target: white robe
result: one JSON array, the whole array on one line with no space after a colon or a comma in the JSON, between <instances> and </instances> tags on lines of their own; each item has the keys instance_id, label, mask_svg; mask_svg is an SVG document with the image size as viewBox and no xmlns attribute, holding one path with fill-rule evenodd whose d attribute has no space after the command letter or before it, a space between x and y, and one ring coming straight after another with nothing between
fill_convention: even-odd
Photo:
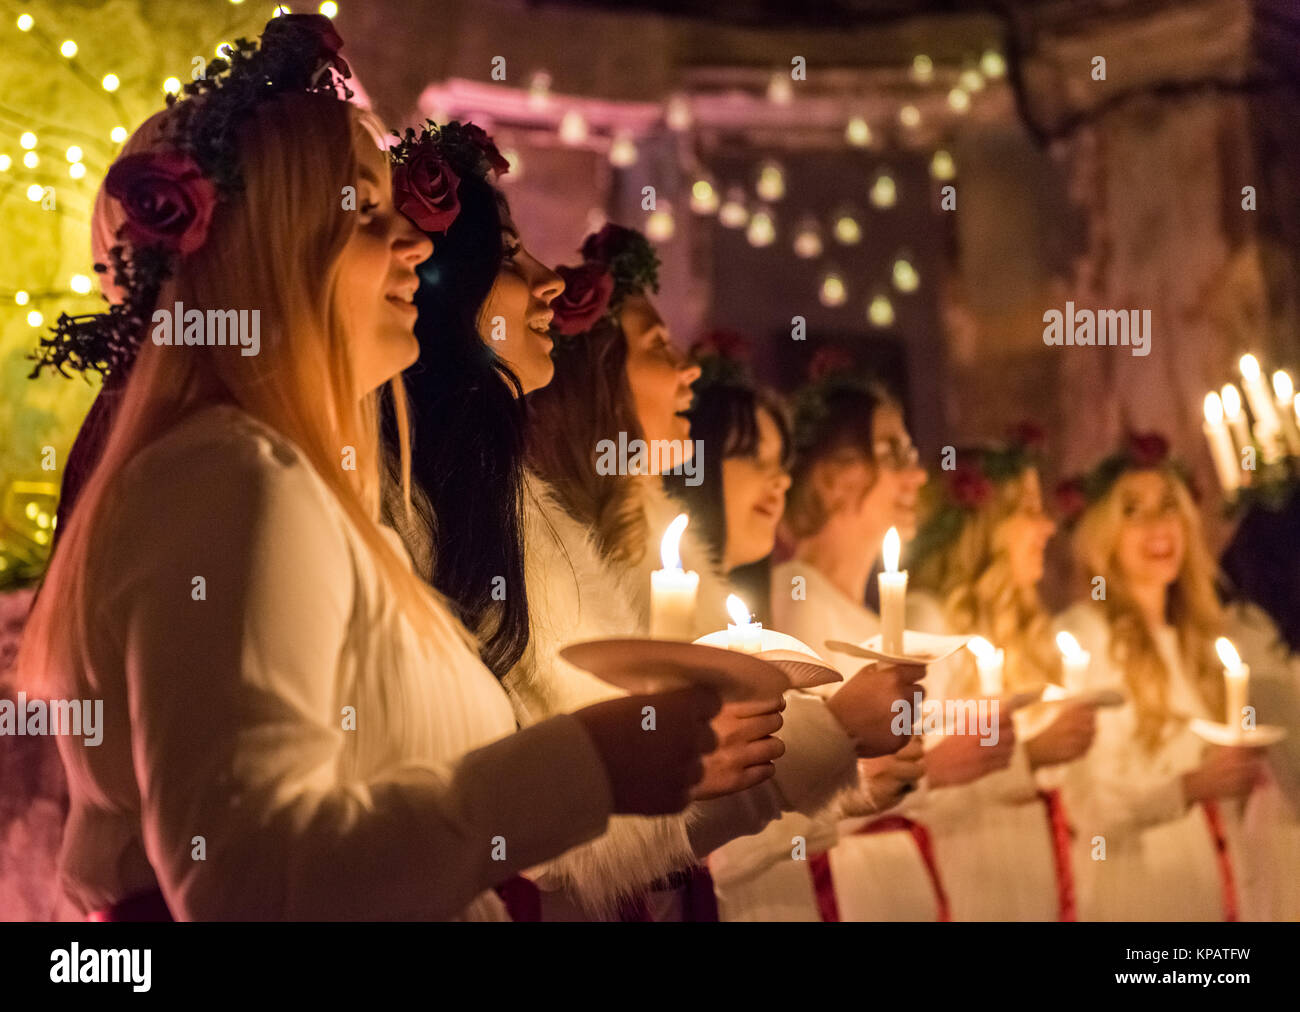
<instances>
[{"instance_id":1,"label":"white robe","mask_svg":"<svg viewBox=\"0 0 1300 1012\"><path fill-rule=\"evenodd\" d=\"M818 811L837 791L855 780L856 762L851 741L816 696L791 691L780 736L788 747L772 780L743 792L690 806L684 815L658 818L614 817L607 833L530 873L545 890L545 918L613 917L620 900L641 894L654 881L693 865L724 841L759 831L785 810ZM666 526L682 508L664 492L658 479L648 479L644 490L649 548L637 564L615 565L601 555L588 528L569 515L542 481L529 475L525 495L526 579L529 597L531 633L528 651L504 680L522 724L620 695L621 691L559 658L560 648L580 640L648 634L650 572L660 566L656 546ZM689 527L680 547L685 567L700 573L696 632L701 635L725 626L727 584ZM670 896L660 893L653 898L664 907L651 913L669 920L679 915Z\"/></svg>"},{"instance_id":2,"label":"white robe","mask_svg":"<svg viewBox=\"0 0 1300 1012\"><path fill-rule=\"evenodd\" d=\"M76 673L82 695L103 700L104 738L98 747L64 735L57 741L68 775L71 803L62 856L63 884L81 911L94 910L158 887L177 919L501 919L506 911L491 886L604 830L612 801L599 755L578 720L563 716L517 734L508 698L468 645L455 618L440 607L430 644L419 639L356 529L310 463L291 442L232 406L202 409L145 448L119 475L95 533L89 575L88 666Z\"/></svg>"}]
</instances>

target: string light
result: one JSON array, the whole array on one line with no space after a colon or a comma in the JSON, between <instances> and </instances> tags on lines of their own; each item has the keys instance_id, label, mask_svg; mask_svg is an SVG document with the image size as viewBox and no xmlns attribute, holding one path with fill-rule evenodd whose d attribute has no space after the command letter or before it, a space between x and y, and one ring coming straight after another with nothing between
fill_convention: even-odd
<instances>
[{"instance_id":1,"label":"string light","mask_svg":"<svg viewBox=\"0 0 1300 1012\"><path fill-rule=\"evenodd\" d=\"M104 76L101 82L102 86L106 91L111 92L117 91L120 85L120 80L117 75L110 73Z\"/></svg>"},{"instance_id":2,"label":"string light","mask_svg":"<svg viewBox=\"0 0 1300 1012\"><path fill-rule=\"evenodd\" d=\"M821 283L819 293L819 301L828 308L835 308L843 305L847 297L847 293L842 279L838 273L831 271L824 276Z\"/></svg>"},{"instance_id":3,"label":"string light","mask_svg":"<svg viewBox=\"0 0 1300 1012\"><path fill-rule=\"evenodd\" d=\"M121 126L115 126L109 135L112 141L119 144L126 140L127 134L125 127Z\"/></svg>"},{"instance_id":4,"label":"string light","mask_svg":"<svg viewBox=\"0 0 1300 1012\"><path fill-rule=\"evenodd\" d=\"M567 145L577 145L583 143L588 137L588 126L586 120L577 110L570 110L564 114L559 129L560 138Z\"/></svg>"},{"instance_id":5,"label":"string light","mask_svg":"<svg viewBox=\"0 0 1300 1012\"><path fill-rule=\"evenodd\" d=\"M973 93L982 90L985 86L985 81L979 70L972 66L965 69L960 73L958 80L959 86L968 92Z\"/></svg>"},{"instance_id":6,"label":"string light","mask_svg":"<svg viewBox=\"0 0 1300 1012\"><path fill-rule=\"evenodd\" d=\"M970 103L970 96L966 91L959 87L955 87L948 92L948 103L953 110L959 113L964 113L969 109Z\"/></svg>"},{"instance_id":7,"label":"string light","mask_svg":"<svg viewBox=\"0 0 1300 1012\"><path fill-rule=\"evenodd\" d=\"M791 79L785 72L779 71L774 73L770 79L767 91L767 99L776 105L787 105L793 100L793 91Z\"/></svg>"},{"instance_id":8,"label":"string light","mask_svg":"<svg viewBox=\"0 0 1300 1012\"><path fill-rule=\"evenodd\" d=\"M638 159L638 150L632 138L626 132L622 132L613 139L608 156L611 164L617 167L626 168L635 164Z\"/></svg>"},{"instance_id":9,"label":"string light","mask_svg":"<svg viewBox=\"0 0 1300 1012\"><path fill-rule=\"evenodd\" d=\"M658 207L648 215L646 226L646 236L654 242L665 242L671 239L675 232L675 223L670 207L666 202L661 200Z\"/></svg>"},{"instance_id":10,"label":"string light","mask_svg":"<svg viewBox=\"0 0 1300 1012\"><path fill-rule=\"evenodd\" d=\"M78 294L87 294L91 291L92 285L91 279L87 276L83 274L74 274L70 281L70 286L73 291Z\"/></svg>"},{"instance_id":11,"label":"string light","mask_svg":"<svg viewBox=\"0 0 1300 1012\"><path fill-rule=\"evenodd\" d=\"M725 227L735 229L744 227L748 221L749 213L744 203L744 191L738 187L731 187L728 191L726 200L722 204L718 213L720 223Z\"/></svg>"},{"instance_id":12,"label":"string light","mask_svg":"<svg viewBox=\"0 0 1300 1012\"><path fill-rule=\"evenodd\" d=\"M86 170L84 163L76 162L69 165L69 174L71 178L79 180L85 176Z\"/></svg>"},{"instance_id":13,"label":"string light","mask_svg":"<svg viewBox=\"0 0 1300 1012\"><path fill-rule=\"evenodd\" d=\"M69 162L78 162L82 160L83 156L82 150L79 146L73 145L68 148L66 152L66 157Z\"/></svg>"},{"instance_id":14,"label":"string light","mask_svg":"<svg viewBox=\"0 0 1300 1012\"><path fill-rule=\"evenodd\" d=\"M65 58L72 59L77 53L78 47L74 40L66 40L61 44L60 52Z\"/></svg>"},{"instance_id":15,"label":"string light","mask_svg":"<svg viewBox=\"0 0 1300 1012\"><path fill-rule=\"evenodd\" d=\"M933 62L929 56L924 54L917 54L913 59L911 67L911 75L916 82L923 83L929 82L933 76Z\"/></svg>"},{"instance_id":16,"label":"string light","mask_svg":"<svg viewBox=\"0 0 1300 1012\"><path fill-rule=\"evenodd\" d=\"M23 165L31 170L37 167L39 163L39 156L33 151L28 151L23 158Z\"/></svg>"},{"instance_id":17,"label":"string light","mask_svg":"<svg viewBox=\"0 0 1300 1012\"><path fill-rule=\"evenodd\" d=\"M693 212L702 215L713 214L718 210L719 202L717 191L712 182L708 178L701 177L694 180L691 189L690 206Z\"/></svg>"},{"instance_id":18,"label":"string light","mask_svg":"<svg viewBox=\"0 0 1300 1012\"><path fill-rule=\"evenodd\" d=\"M916 290L920 283L919 275L913 265L906 257L900 256L894 262L892 272L893 283L898 290L905 293L910 293Z\"/></svg>"},{"instance_id":19,"label":"string light","mask_svg":"<svg viewBox=\"0 0 1300 1012\"><path fill-rule=\"evenodd\" d=\"M775 225L770 211L765 208L759 208L751 217L746 230L746 236L750 245L758 248L767 247L774 242L776 235Z\"/></svg>"},{"instance_id":20,"label":"string light","mask_svg":"<svg viewBox=\"0 0 1300 1012\"><path fill-rule=\"evenodd\" d=\"M214 51L216 56L220 58L226 58L232 50L231 42L221 42L216 46Z\"/></svg>"},{"instance_id":21,"label":"string light","mask_svg":"<svg viewBox=\"0 0 1300 1012\"><path fill-rule=\"evenodd\" d=\"M0 172L6 172L10 170L12 163L11 157L7 154L0 154Z\"/></svg>"},{"instance_id":22,"label":"string light","mask_svg":"<svg viewBox=\"0 0 1300 1012\"><path fill-rule=\"evenodd\" d=\"M24 13L17 18L17 26L21 31L26 32L33 28L34 21L31 15Z\"/></svg>"},{"instance_id":23,"label":"string light","mask_svg":"<svg viewBox=\"0 0 1300 1012\"><path fill-rule=\"evenodd\" d=\"M530 79L529 88L529 105L535 108L545 107L549 102L549 92L552 81L551 75L543 69L534 73Z\"/></svg>"},{"instance_id":24,"label":"string light","mask_svg":"<svg viewBox=\"0 0 1300 1012\"><path fill-rule=\"evenodd\" d=\"M785 196L785 181L783 171L780 165L771 161L763 163L760 167L756 188L756 194L765 201L774 202L779 201Z\"/></svg>"},{"instance_id":25,"label":"string light","mask_svg":"<svg viewBox=\"0 0 1300 1012\"><path fill-rule=\"evenodd\" d=\"M519 151L513 148L502 149L502 155L506 160L508 164L509 170L502 182L517 182L522 175L523 171L523 166L522 157Z\"/></svg>"},{"instance_id":26,"label":"string light","mask_svg":"<svg viewBox=\"0 0 1300 1012\"><path fill-rule=\"evenodd\" d=\"M894 321L895 317L892 303L885 294L876 294L869 303L867 314L869 322L876 327L881 328L890 326Z\"/></svg>"},{"instance_id":27,"label":"string light","mask_svg":"<svg viewBox=\"0 0 1300 1012\"><path fill-rule=\"evenodd\" d=\"M882 171L877 177L870 191L869 198L874 207L885 209L894 206L897 198L896 185L892 177L886 172Z\"/></svg>"},{"instance_id":28,"label":"string light","mask_svg":"<svg viewBox=\"0 0 1300 1012\"><path fill-rule=\"evenodd\" d=\"M861 240L861 226L852 212L841 212L834 223L833 232L837 241L844 245L855 245Z\"/></svg>"},{"instance_id":29,"label":"string light","mask_svg":"<svg viewBox=\"0 0 1300 1012\"><path fill-rule=\"evenodd\" d=\"M793 243L793 249L796 255L802 259L812 259L820 256L823 250L823 243L820 230L815 219L808 215L801 222Z\"/></svg>"},{"instance_id":30,"label":"string light","mask_svg":"<svg viewBox=\"0 0 1300 1012\"><path fill-rule=\"evenodd\" d=\"M14 297L15 303L20 306L28 304L30 297L28 292L24 290L20 290L14 293Z\"/></svg>"},{"instance_id":31,"label":"string light","mask_svg":"<svg viewBox=\"0 0 1300 1012\"><path fill-rule=\"evenodd\" d=\"M694 119L689 100L685 95L675 94L668 99L666 111L666 121L669 128L675 131L683 131L690 128Z\"/></svg>"},{"instance_id":32,"label":"string light","mask_svg":"<svg viewBox=\"0 0 1300 1012\"><path fill-rule=\"evenodd\" d=\"M168 77L163 83L162 87L165 93L172 94L178 94L181 89L181 83L177 77Z\"/></svg>"},{"instance_id":33,"label":"string light","mask_svg":"<svg viewBox=\"0 0 1300 1012\"><path fill-rule=\"evenodd\" d=\"M19 142L21 147L28 150L34 149L38 141L34 133L28 131L21 134Z\"/></svg>"},{"instance_id":34,"label":"string light","mask_svg":"<svg viewBox=\"0 0 1300 1012\"><path fill-rule=\"evenodd\" d=\"M332 0L326 0L319 5L319 12L329 18L334 18L338 12L338 5Z\"/></svg>"},{"instance_id":35,"label":"string light","mask_svg":"<svg viewBox=\"0 0 1300 1012\"><path fill-rule=\"evenodd\" d=\"M33 202L39 202L42 198L44 192L42 187L38 184L33 183L27 189L26 194L29 200Z\"/></svg>"},{"instance_id":36,"label":"string light","mask_svg":"<svg viewBox=\"0 0 1300 1012\"><path fill-rule=\"evenodd\" d=\"M980 68L986 78L993 79L998 79L1004 76L1006 72L1006 62L998 50L990 49L985 51L980 60Z\"/></svg>"},{"instance_id":37,"label":"string light","mask_svg":"<svg viewBox=\"0 0 1300 1012\"><path fill-rule=\"evenodd\" d=\"M940 149L935 151L930 164L930 173L933 178L940 180L952 180L956 174L956 168L952 156L948 151Z\"/></svg>"},{"instance_id":38,"label":"string light","mask_svg":"<svg viewBox=\"0 0 1300 1012\"><path fill-rule=\"evenodd\" d=\"M913 129L920 125L921 121L921 114L918 108L914 105L910 104L905 104L899 111L899 120L902 125L909 129Z\"/></svg>"},{"instance_id":39,"label":"string light","mask_svg":"<svg viewBox=\"0 0 1300 1012\"><path fill-rule=\"evenodd\" d=\"M847 122L845 133L846 141L853 147L866 147L871 143L872 135L869 125L863 117L853 117Z\"/></svg>"},{"instance_id":40,"label":"string light","mask_svg":"<svg viewBox=\"0 0 1300 1012\"><path fill-rule=\"evenodd\" d=\"M27 314L27 322L31 327L35 328L42 327L44 320L43 316L39 311L33 310Z\"/></svg>"}]
</instances>

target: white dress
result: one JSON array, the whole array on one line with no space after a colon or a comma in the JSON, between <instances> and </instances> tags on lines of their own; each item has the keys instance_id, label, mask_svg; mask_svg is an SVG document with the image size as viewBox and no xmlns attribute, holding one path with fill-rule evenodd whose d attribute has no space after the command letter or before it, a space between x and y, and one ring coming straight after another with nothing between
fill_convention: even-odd
<instances>
[{"instance_id":1,"label":"white dress","mask_svg":"<svg viewBox=\"0 0 1300 1012\"><path fill-rule=\"evenodd\" d=\"M506 908L490 889L502 879L603 831L611 808L610 787L594 745L577 719L563 716L518 733L506 694L469 648L448 612L430 647L417 638L359 535L327 487L294 445L233 406L203 408L150 445L122 471L94 539L87 667L77 673L84 694L104 700L104 738L97 748L66 736L59 739L72 799L61 862L65 888L83 912L159 887L177 919L502 919Z\"/></svg>"},{"instance_id":2,"label":"white dress","mask_svg":"<svg viewBox=\"0 0 1300 1012\"><path fill-rule=\"evenodd\" d=\"M857 831L881 818L807 820L785 816L758 838L742 841L710 860L723 916L735 920L821 920L821 914L813 884L817 851L826 851L839 919L847 921L935 920L939 907L926 864L911 833L897 828L863 835ZM808 563L792 560L773 568L771 597L774 628L802 640L836 666L847 679L861 669L862 660L826 650L826 639L861 641L879 631L879 620L871 611L845 597L825 576ZM912 817L924 807L924 787L881 819L901 815ZM791 840L797 835L807 839L806 860L797 860ZM801 577L802 598L792 597L795 579Z\"/></svg>"},{"instance_id":3,"label":"white dress","mask_svg":"<svg viewBox=\"0 0 1300 1012\"><path fill-rule=\"evenodd\" d=\"M1188 727L1192 717L1215 719L1195 690L1182 665L1175 630L1168 628L1158 631L1155 641L1170 674L1168 705L1174 717L1162 743L1151 753L1136 738L1136 711L1131 702L1097 711L1097 734L1091 750L1067 769L1064 788L1075 831L1075 864L1080 920L1152 920L1213 921L1225 918L1224 887L1215 839L1203 805L1187 803L1181 777L1199 766L1207 746ZM1092 658L1083 687L1115 689L1127 693L1122 670L1110 655L1111 637L1101 606L1089 601L1072 606L1056 618L1056 628L1071 631ZM1231 821L1231 804L1220 802L1217 806L1225 822ZM1230 847L1234 872L1239 861Z\"/></svg>"},{"instance_id":4,"label":"white dress","mask_svg":"<svg viewBox=\"0 0 1300 1012\"><path fill-rule=\"evenodd\" d=\"M856 759L851 740L817 696L789 691L781 736L787 747L771 780L745 791L714 800L694 803L681 816L650 818L614 816L606 834L529 873L543 889L543 919L611 918L622 900L645 893L647 885L694 865L724 842L758 832L787 810L816 813L840 790L856 779ZM525 494L525 537L531 635L527 652L505 681L521 723L528 724L556 713L623 693L559 657L559 651L569 643L606 637L648 635L650 602L650 572L660 566L656 548L663 531L682 508L663 491L657 479L647 483L645 508L651 548L637 564L613 564L598 551L589 529L569 515L543 482L530 474ZM725 626L727 585L689 527L680 547L684 566L700 574L695 633L702 635ZM657 890L645 898L653 920L681 919L680 890Z\"/></svg>"}]
</instances>

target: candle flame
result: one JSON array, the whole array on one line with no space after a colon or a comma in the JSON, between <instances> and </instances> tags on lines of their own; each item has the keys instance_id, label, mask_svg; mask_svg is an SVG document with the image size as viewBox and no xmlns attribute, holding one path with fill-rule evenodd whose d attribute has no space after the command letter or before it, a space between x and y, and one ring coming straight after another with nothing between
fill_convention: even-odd
<instances>
[{"instance_id":1,"label":"candle flame","mask_svg":"<svg viewBox=\"0 0 1300 1012\"><path fill-rule=\"evenodd\" d=\"M1254 355L1247 353L1240 358L1239 363L1239 367L1243 378L1249 382L1254 380L1260 375L1260 367L1258 361Z\"/></svg>"},{"instance_id":2,"label":"candle flame","mask_svg":"<svg viewBox=\"0 0 1300 1012\"><path fill-rule=\"evenodd\" d=\"M1224 407L1219 394L1213 391L1205 395L1203 411L1206 422L1211 425L1218 425L1222 423L1224 414Z\"/></svg>"},{"instance_id":3,"label":"candle flame","mask_svg":"<svg viewBox=\"0 0 1300 1012\"><path fill-rule=\"evenodd\" d=\"M1063 656L1068 659L1080 656L1083 652L1076 638L1069 632L1063 630L1056 635L1056 643Z\"/></svg>"},{"instance_id":4,"label":"candle flame","mask_svg":"<svg viewBox=\"0 0 1300 1012\"><path fill-rule=\"evenodd\" d=\"M966 647L980 660L986 662L991 662L995 656L995 649L991 642L981 636L974 636L966 643Z\"/></svg>"},{"instance_id":5,"label":"candle flame","mask_svg":"<svg viewBox=\"0 0 1300 1012\"><path fill-rule=\"evenodd\" d=\"M1272 376L1272 383L1276 399L1284 404L1292 401L1294 394L1294 386L1291 378L1285 370L1278 369Z\"/></svg>"},{"instance_id":6,"label":"candle flame","mask_svg":"<svg viewBox=\"0 0 1300 1012\"><path fill-rule=\"evenodd\" d=\"M739 626L751 623L751 613L741 598L734 594L729 594L726 600L726 608L734 624Z\"/></svg>"},{"instance_id":7,"label":"candle flame","mask_svg":"<svg viewBox=\"0 0 1300 1012\"><path fill-rule=\"evenodd\" d=\"M1229 421L1235 420L1241 412L1242 403L1240 394L1234 384L1226 384L1222 389L1222 399L1224 414Z\"/></svg>"},{"instance_id":8,"label":"candle flame","mask_svg":"<svg viewBox=\"0 0 1300 1012\"><path fill-rule=\"evenodd\" d=\"M1230 640L1225 637L1219 637L1215 643L1216 651L1225 668L1234 673L1241 669L1242 663L1239 655L1235 647Z\"/></svg>"},{"instance_id":9,"label":"candle flame","mask_svg":"<svg viewBox=\"0 0 1300 1012\"><path fill-rule=\"evenodd\" d=\"M882 549L883 560L886 571L892 574L898 572L899 559L901 551L901 540L896 527L891 527L884 538Z\"/></svg>"},{"instance_id":10,"label":"candle flame","mask_svg":"<svg viewBox=\"0 0 1300 1012\"><path fill-rule=\"evenodd\" d=\"M682 535L689 521L688 515L682 512L670 524L666 530L661 542L661 557L662 565L665 570L682 570L679 546Z\"/></svg>"}]
</instances>

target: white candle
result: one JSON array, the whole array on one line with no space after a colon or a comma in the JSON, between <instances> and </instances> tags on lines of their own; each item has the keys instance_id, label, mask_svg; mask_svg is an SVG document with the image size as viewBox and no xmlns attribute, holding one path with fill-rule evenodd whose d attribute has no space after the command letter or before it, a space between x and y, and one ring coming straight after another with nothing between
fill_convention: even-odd
<instances>
[{"instance_id":1,"label":"white candle","mask_svg":"<svg viewBox=\"0 0 1300 1012\"><path fill-rule=\"evenodd\" d=\"M759 653L761 649L762 633L762 624L751 621L751 614L742 599L731 593L726 600L727 610L733 621L727 628L729 650L754 654Z\"/></svg>"},{"instance_id":2,"label":"white candle","mask_svg":"<svg viewBox=\"0 0 1300 1012\"><path fill-rule=\"evenodd\" d=\"M1254 434L1264 460L1269 463L1281 457L1280 436L1280 422L1270 393L1266 385L1257 360L1252 354L1246 354L1240 359L1239 364L1246 398L1254 419Z\"/></svg>"},{"instance_id":3,"label":"white candle","mask_svg":"<svg viewBox=\"0 0 1300 1012\"><path fill-rule=\"evenodd\" d=\"M979 678L981 695L986 696L1000 696L1003 690L1003 679L1005 656L1004 650L993 646L987 639L976 635L967 642L967 648L975 655Z\"/></svg>"},{"instance_id":4,"label":"white candle","mask_svg":"<svg viewBox=\"0 0 1300 1012\"><path fill-rule=\"evenodd\" d=\"M1300 422L1293 410L1296 400L1292 379L1286 371L1279 369L1272 376L1272 383L1282 430L1290 453L1294 455L1300 455Z\"/></svg>"},{"instance_id":5,"label":"white candle","mask_svg":"<svg viewBox=\"0 0 1300 1012\"><path fill-rule=\"evenodd\" d=\"M1244 711L1248 703L1249 667L1241 662L1239 655L1231 641L1224 637L1219 637L1216 641L1216 650L1224 667L1226 706L1226 723L1239 734L1243 729L1243 721Z\"/></svg>"},{"instance_id":6,"label":"white candle","mask_svg":"<svg viewBox=\"0 0 1300 1012\"><path fill-rule=\"evenodd\" d=\"M1236 457L1232 439L1223 419L1223 406L1219 394L1211 392L1206 395L1203 408L1205 421L1203 428L1222 489L1229 494L1240 486L1240 464Z\"/></svg>"},{"instance_id":7,"label":"white candle","mask_svg":"<svg viewBox=\"0 0 1300 1012\"><path fill-rule=\"evenodd\" d=\"M1063 682L1067 691L1071 693L1080 693L1086 688L1091 656L1089 651L1082 649L1075 637L1067 631L1060 631L1056 637L1056 643L1062 656L1064 673Z\"/></svg>"},{"instance_id":8,"label":"white candle","mask_svg":"<svg viewBox=\"0 0 1300 1012\"><path fill-rule=\"evenodd\" d=\"M1241 451L1252 443L1248 422L1243 411L1240 393L1233 384L1225 384L1221 391L1221 398L1225 419L1234 437L1236 455L1239 470L1241 466Z\"/></svg>"},{"instance_id":9,"label":"white candle","mask_svg":"<svg viewBox=\"0 0 1300 1012\"><path fill-rule=\"evenodd\" d=\"M885 571L878 575L878 586L881 610L882 644L883 652L897 656L904 655L904 638L907 582L909 577L907 571L899 572L898 565L901 552L901 540L896 528L891 527L884 538L882 549Z\"/></svg>"},{"instance_id":10,"label":"white candle","mask_svg":"<svg viewBox=\"0 0 1300 1012\"><path fill-rule=\"evenodd\" d=\"M699 581L698 572L682 570L679 549L680 540L688 521L687 514L680 514L668 527L661 542L661 559L664 567L651 573L652 591L650 625L650 636L657 639L692 640L694 636L696 598Z\"/></svg>"}]
</instances>

